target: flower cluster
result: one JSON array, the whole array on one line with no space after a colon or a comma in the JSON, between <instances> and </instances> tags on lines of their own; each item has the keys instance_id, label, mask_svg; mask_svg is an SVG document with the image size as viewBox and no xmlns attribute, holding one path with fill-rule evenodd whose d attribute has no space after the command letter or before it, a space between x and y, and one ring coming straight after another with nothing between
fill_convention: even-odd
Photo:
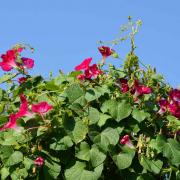
<instances>
[{"instance_id":1,"label":"flower cluster","mask_svg":"<svg viewBox=\"0 0 180 180\"><path fill-rule=\"evenodd\" d=\"M31 107L31 111L33 112L30 112L28 108L29 107L28 102L26 98L22 93L20 96L20 107L18 112L14 114L12 114L9 116L9 120L4 126L0 128L0 132L1 131L8 129L14 129L18 130L17 123L17 119L27 116L25 117L33 117L34 114L32 113L39 113L41 116L53 108L53 107L46 102L41 102L37 104L33 104Z\"/></svg>"},{"instance_id":2,"label":"flower cluster","mask_svg":"<svg viewBox=\"0 0 180 180\"><path fill-rule=\"evenodd\" d=\"M22 52L23 48L21 47L17 48L14 48L10 50L9 50L4 54L1 55L2 62L1 60L0 65L2 69L2 70L7 71L9 71L13 69L14 68L19 69L24 71L25 69L29 69L33 68L34 64L34 60L30 58L22 57L20 57L20 53Z\"/></svg>"},{"instance_id":3,"label":"flower cluster","mask_svg":"<svg viewBox=\"0 0 180 180\"><path fill-rule=\"evenodd\" d=\"M158 112L161 116L162 115L168 111L170 112L170 114L178 118L180 118L180 90L176 89L173 89L169 92L168 97L169 98L165 99L164 98L159 101L159 104L160 108Z\"/></svg>"},{"instance_id":4,"label":"flower cluster","mask_svg":"<svg viewBox=\"0 0 180 180\"><path fill-rule=\"evenodd\" d=\"M75 70L78 71L84 70L84 73L77 76L77 77L79 80L83 80L88 79L95 78L99 75L103 73L102 72L98 67L97 64L94 64L90 66L90 64L92 60L92 58L88 58L86 59L79 65L75 67Z\"/></svg>"},{"instance_id":5,"label":"flower cluster","mask_svg":"<svg viewBox=\"0 0 180 180\"><path fill-rule=\"evenodd\" d=\"M138 80L134 80L134 82L132 86L130 87L129 88L128 81L128 80L124 78L120 78L117 83L119 84L121 89L120 89L122 93L125 93L129 91L129 89L132 95L133 93L134 99L136 99L140 96L144 95L145 94L150 94L152 92L151 88L144 85L140 84Z\"/></svg>"}]
</instances>

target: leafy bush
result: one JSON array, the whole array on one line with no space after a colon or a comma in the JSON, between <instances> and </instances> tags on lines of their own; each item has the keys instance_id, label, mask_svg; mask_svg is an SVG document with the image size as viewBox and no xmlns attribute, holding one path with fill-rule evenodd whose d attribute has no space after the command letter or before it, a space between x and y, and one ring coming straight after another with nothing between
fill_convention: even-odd
<instances>
[{"instance_id":1,"label":"leafy bush","mask_svg":"<svg viewBox=\"0 0 180 180\"><path fill-rule=\"evenodd\" d=\"M86 180L107 179L145 180L152 179L180 179L180 146L179 141L180 119L180 90L171 88L156 71L149 66L140 67L140 61L135 53L134 36L137 32L141 21L134 23L130 20L128 24L121 29L121 32L128 32L125 36L121 37L111 42L115 45L124 40L130 38L132 47L123 64L117 68L109 63L109 69L104 69L104 64L109 56L119 58L116 51L106 46L100 46L99 50L103 57L101 63L90 65L92 58L87 58L70 73L65 75L61 70L58 76L51 77L47 80L40 76L33 77L29 75L28 70L34 67L34 59L21 57L21 52L28 48L26 45L17 45L1 56L1 60L0 66L6 73L0 78L0 82L8 84L6 89L0 89L0 120L1 125L0 140L0 169L1 179L48 179Z\"/></svg>"}]
</instances>

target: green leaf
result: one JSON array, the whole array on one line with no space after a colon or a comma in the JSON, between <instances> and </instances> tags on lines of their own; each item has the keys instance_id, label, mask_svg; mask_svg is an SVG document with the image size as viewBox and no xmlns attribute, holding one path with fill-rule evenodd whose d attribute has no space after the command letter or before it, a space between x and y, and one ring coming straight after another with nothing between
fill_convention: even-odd
<instances>
[{"instance_id":1,"label":"green leaf","mask_svg":"<svg viewBox=\"0 0 180 180\"><path fill-rule=\"evenodd\" d=\"M121 121L123 119L127 118L131 113L131 105L127 102L124 100L123 100L119 102L118 102L114 100L107 100L109 101L105 101L105 104L104 102L101 108L101 111L104 113L108 112L114 119L116 119L117 122Z\"/></svg>"},{"instance_id":2,"label":"green leaf","mask_svg":"<svg viewBox=\"0 0 180 180\"><path fill-rule=\"evenodd\" d=\"M131 167L132 161L133 159L135 154L135 150L133 149L128 148L130 147L123 147L122 150L122 152L117 155L113 156L113 159L116 164L120 170L123 169L125 169L129 167L130 165Z\"/></svg>"},{"instance_id":3,"label":"green leaf","mask_svg":"<svg viewBox=\"0 0 180 180\"><path fill-rule=\"evenodd\" d=\"M144 167L143 168L149 171L154 173L155 174L159 174L161 170L163 163L161 160L155 160L157 161L153 160L150 160L143 155L142 155L140 160L140 164Z\"/></svg>"},{"instance_id":4,"label":"green leaf","mask_svg":"<svg viewBox=\"0 0 180 180\"><path fill-rule=\"evenodd\" d=\"M26 169L27 170L28 170L34 165L34 161L32 159L25 157L23 163Z\"/></svg>"},{"instance_id":5,"label":"green leaf","mask_svg":"<svg viewBox=\"0 0 180 180\"><path fill-rule=\"evenodd\" d=\"M106 155L100 151L97 147L93 147L90 151L90 155L91 163L93 167L96 167L103 163L106 158Z\"/></svg>"},{"instance_id":6,"label":"green leaf","mask_svg":"<svg viewBox=\"0 0 180 180\"><path fill-rule=\"evenodd\" d=\"M83 96L84 96L84 93L82 89L79 84L72 84L72 85L68 87L65 91L66 94L71 104L72 103L76 101Z\"/></svg>"},{"instance_id":7,"label":"green leaf","mask_svg":"<svg viewBox=\"0 0 180 180\"><path fill-rule=\"evenodd\" d=\"M90 150L89 145L85 142L81 142L80 146L80 150L79 151L76 155L77 158L81 160L89 161L90 159Z\"/></svg>"},{"instance_id":8,"label":"green leaf","mask_svg":"<svg viewBox=\"0 0 180 180\"><path fill-rule=\"evenodd\" d=\"M119 135L117 130L109 127L110 128L107 128L94 138L94 143L95 143L99 146L105 151L108 151L110 146L114 146L118 143L119 139Z\"/></svg>"},{"instance_id":9,"label":"green leaf","mask_svg":"<svg viewBox=\"0 0 180 180\"><path fill-rule=\"evenodd\" d=\"M89 117L88 115L89 121L89 125L95 124L99 121L100 117L100 114L98 110L94 108L90 107L89 110Z\"/></svg>"},{"instance_id":10,"label":"green leaf","mask_svg":"<svg viewBox=\"0 0 180 180\"><path fill-rule=\"evenodd\" d=\"M19 151L15 151L8 159L6 163L6 166L12 166L19 163L23 161L23 154Z\"/></svg>"},{"instance_id":11,"label":"green leaf","mask_svg":"<svg viewBox=\"0 0 180 180\"><path fill-rule=\"evenodd\" d=\"M45 177L46 180L53 179L57 179L57 178L61 171L61 166L57 163L53 161L49 162L50 161L45 161L45 164L43 168L44 173Z\"/></svg>"},{"instance_id":12,"label":"green leaf","mask_svg":"<svg viewBox=\"0 0 180 180\"><path fill-rule=\"evenodd\" d=\"M68 136L66 136L62 138L58 141L57 141L50 145L50 148L54 150L60 151L61 150L67 150L68 148L73 146L73 143L70 137Z\"/></svg>"},{"instance_id":13,"label":"green leaf","mask_svg":"<svg viewBox=\"0 0 180 180\"><path fill-rule=\"evenodd\" d=\"M28 173L26 169L24 168L20 169L18 168L17 167L15 171L13 171L13 173L11 175L12 180L16 180L19 179L17 180L21 179L19 180L24 179L28 176Z\"/></svg>"},{"instance_id":14,"label":"green leaf","mask_svg":"<svg viewBox=\"0 0 180 180\"><path fill-rule=\"evenodd\" d=\"M99 176L100 177L102 170L102 166L98 167L93 171L91 171L85 170L86 164L83 162L76 161L75 165L71 167L65 171L65 176L66 180L98 180Z\"/></svg>"},{"instance_id":15,"label":"green leaf","mask_svg":"<svg viewBox=\"0 0 180 180\"><path fill-rule=\"evenodd\" d=\"M10 80L16 76L16 74L4 74L4 75L0 77L0 84L5 82L6 81Z\"/></svg>"},{"instance_id":16,"label":"green leaf","mask_svg":"<svg viewBox=\"0 0 180 180\"><path fill-rule=\"evenodd\" d=\"M80 120L77 120L79 121L76 121L74 129L72 133L73 135L73 139L76 144L80 142L84 139L85 139L86 135L88 131L88 128L86 124L82 122L84 121Z\"/></svg>"},{"instance_id":17,"label":"green leaf","mask_svg":"<svg viewBox=\"0 0 180 180\"><path fill-rule=\"evenodd\" d=\"M98 126L101 127L104 125L105 125L106 121L112 117L110 116L109 115L100 113L100 117L98 122Z\"/></svg>"},{"instance_id":18,"label":"green leaf","mask_svg":"<svg viewBox=\"0 0 180 180\"><path fill-rule=\"evenodd\" d=\"M0 172L1 176L1 180L4 180L10 175L9 170L8 168L4 167L3 167Z\"/></svg>"},{"instance_id":19,"label":"green leaf","mask_svg":"<svg viewBox=\"0 0 180 180\"><path fill-rule=\"evenodd\" d=\"M163 155L169 159L172 163L172 164L177 166L177 168L180 164L180 144L174 139L169 139L166 141L168 141L164 146L163 151Z\"/></svg>"},{"instance_id":20,"label":"green leaf","mask_svg":"<svg viewBox=\"0 0 180 180\"><path fill-rule=\"evenodd\" d=\"M146 119L148 117L149 117L150 114L146 112L142 111L144 110L134 109L132 113L132 117L138 121L139 123Z\"/></svg>"}]
</instances>

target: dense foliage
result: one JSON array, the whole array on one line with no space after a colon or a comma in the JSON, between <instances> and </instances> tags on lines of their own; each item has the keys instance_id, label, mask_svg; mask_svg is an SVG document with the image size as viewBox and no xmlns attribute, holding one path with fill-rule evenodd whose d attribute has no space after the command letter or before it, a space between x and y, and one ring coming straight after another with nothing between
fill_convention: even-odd
<instances>
[{"instance_id":1,"label":"dense foliage","mask_svg":"<svg viewBox=\"0 0 180 180\"><path fill-rule=\"evenodd\" d=\"M34 65L34 60L29 58L22 57L21 54L28 47L23 45L17 45L1 56L0 66L6 73L0 79L0 83L8 84L6 89L0 89L0 169L1 179L48 179L86 180L107 179L147 180L150 179L180 179L180 146L179 142L180 122L180 90L171 88L156 71L148 66L140 67L140 62L135 53L134 36L136 33L140 22L134 23L130 22L122 31L126 31L130 27L131 31L126 37L120 38L112 42L115 46L118 42L130 37L132 47L130 52L127 55L123 64L118 58L117 52L111 48L106 46L100 46L99 51L102 55L102 61L98 64L90 64L93 58L87 58L70 73L65 75L61 70L58 76L51 77L47 80L40 76L31 77L28 72ZM121 66L117 68L109 63L109 69L104 69L104 65L107 61L109 56L111 56L118 59Z\"/></svg>"}]
</instances>

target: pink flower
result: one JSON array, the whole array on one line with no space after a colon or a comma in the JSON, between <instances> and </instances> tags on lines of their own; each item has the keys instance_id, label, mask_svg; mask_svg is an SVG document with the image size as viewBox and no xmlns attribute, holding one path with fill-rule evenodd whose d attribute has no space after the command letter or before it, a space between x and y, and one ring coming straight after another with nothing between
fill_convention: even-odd
<instances>
[{"instance_id":1,"label":"pink flower","mask_svg":"<svg viewBox=\"0 0 180 180\"><path fill-rule=\"evenodd\" d=\"M128 92L129 90L128 82L127 79L121 78L119 80L121 88L121 92L124 93Z\"/></svg>"},{"instance_id":2,"label":"pink flower","mask_svg":"<svg viewBox=\"0 0 180 180\"><path fill-rule=\"evenodd\" d=\"M98 49L102 56L105 58L113 54L114 50L113 50L110 48L106 46L100 46L102 47L98 47Z\"/></svg>"},{"instance_id":3,"label":"pink flower","mask_svg":"<svg viewBox=\"0 0 180 180\"><path fill-rule=\"evenodd\" d=\"M34 64L34 60L29 58L22 57L21 59L23 62L23 67L29 69L33 68Z\"/></svg>"},{"instance_id":4,"label":"pink flower","mask_svg":"<svg viewBox=\"0 0 180 180\"><path fill-rule=\"evenodd\" d=\"M0 131L2 131L8 129L16 129L17 128L17 124L16 123L17 118L16 114L12 114L9 116L9 120L2 128L1 126Z\"/></svg>"},{"instance_id":5,"label":"pink flower","mask_svg":"<svg viewBox=\"0 0 180 180\"><path fill-rule=\"evenodd\" d=\"M34 160L34 164L38 166L43 166L44 162L44 159L40 156L38 157Z\"/></svg>"},{"instance_id":6,"label":"pink flower","mask_svg":"<svg viewBox=\"0 0 180 180\"><path fill-rule=\"evenodd\" d=\"M25 116L32 117L32 113L29 112L28 107L28 102L25 96L23 95L25 94L21 94L20 97L20 102L21 102L19 111L16 113L17 118L20 118Z\"/></svg>"},{"instance_id":7,"label":"pink flower","mask_svg":"<svg viewBox=\"0 0 180 180\"><path fill-rule=\"evenodd\" d=\"M32 106L31 110L32 108L32 112L42 114L44 114L53 108L54 107L50 105L46 102L42 102L37 104L32 105Z\"/></svg>"},{"instance_id":8,"label":"pink flower","mask_svg":"<svg viewBox=\"0 0 180 180\"><path fill-rule=\"evenodd\" d=\"M18 80L19 84L21 84L25 82L26 82L27 78L23 77L20 77Z\"/></svg>"},{"instance_id":9,"label":"pink flower","mask_svg":"<svg viewBox=\"0 0 180 180\"><path fill-rule=\"evenodd\" d=\"M129 140L129 135L127 135L123 136L124 137L120 140L120 144L125 145L126 145L131 148L135 148L134 147L130 139Z\"/></svg>"},{"instance_id":10,"label":"pink flower","mask_svg":"<svg viewBox=\"0 0 180 180\"><path fill-rule=\"evenodd\" d=\"M163 115L166 111L169 104L169 102L165 99L161 99L159 102L160 110L157 112L161 115Z\"/></svg>"},{"instance_id":11,"label":"pink flower","mask_svg":"<svg viewBox=\"0 0 180 180\"><path fill-rule=\"evenodd\" d=\"M84 60L80 65L76 66L76 68L74 69L79 70L85 69L84 70L84 74L81 74L76 77L80 80L91 79L92 77L96 77L95 78L99 75L103 73L102 72L98 67L96 64L94 64L90 66L90 62L92 61L92 58L91 58Z\"/></svg>"},{"instance_id":12,"label":"pink flower","mask_svg":"<svg viewBox=\"0 0 180 180\"><path fill-rule=\"evenodd\" d=\"M16 61L16 51L14 50L9 50L5 53L7 54L3 54L1 55L2 61L1 63L0 61L0 64L1 68L5 71L9 71L16 67L17 67L17 65L15 61Z\"/></svg>"},{"instance_id":13,"label":"pink flower","mask_svg":"<svg viewBox=\"0 0 180 180\"><path fill-rule=\"evenodd\" d=\"M79 65L75 67L75 70L78 71L83 70L87 70L89 67L90 62L91 64L92 58L88 58L86 59Z\"/></svg>"}]
</instances>

